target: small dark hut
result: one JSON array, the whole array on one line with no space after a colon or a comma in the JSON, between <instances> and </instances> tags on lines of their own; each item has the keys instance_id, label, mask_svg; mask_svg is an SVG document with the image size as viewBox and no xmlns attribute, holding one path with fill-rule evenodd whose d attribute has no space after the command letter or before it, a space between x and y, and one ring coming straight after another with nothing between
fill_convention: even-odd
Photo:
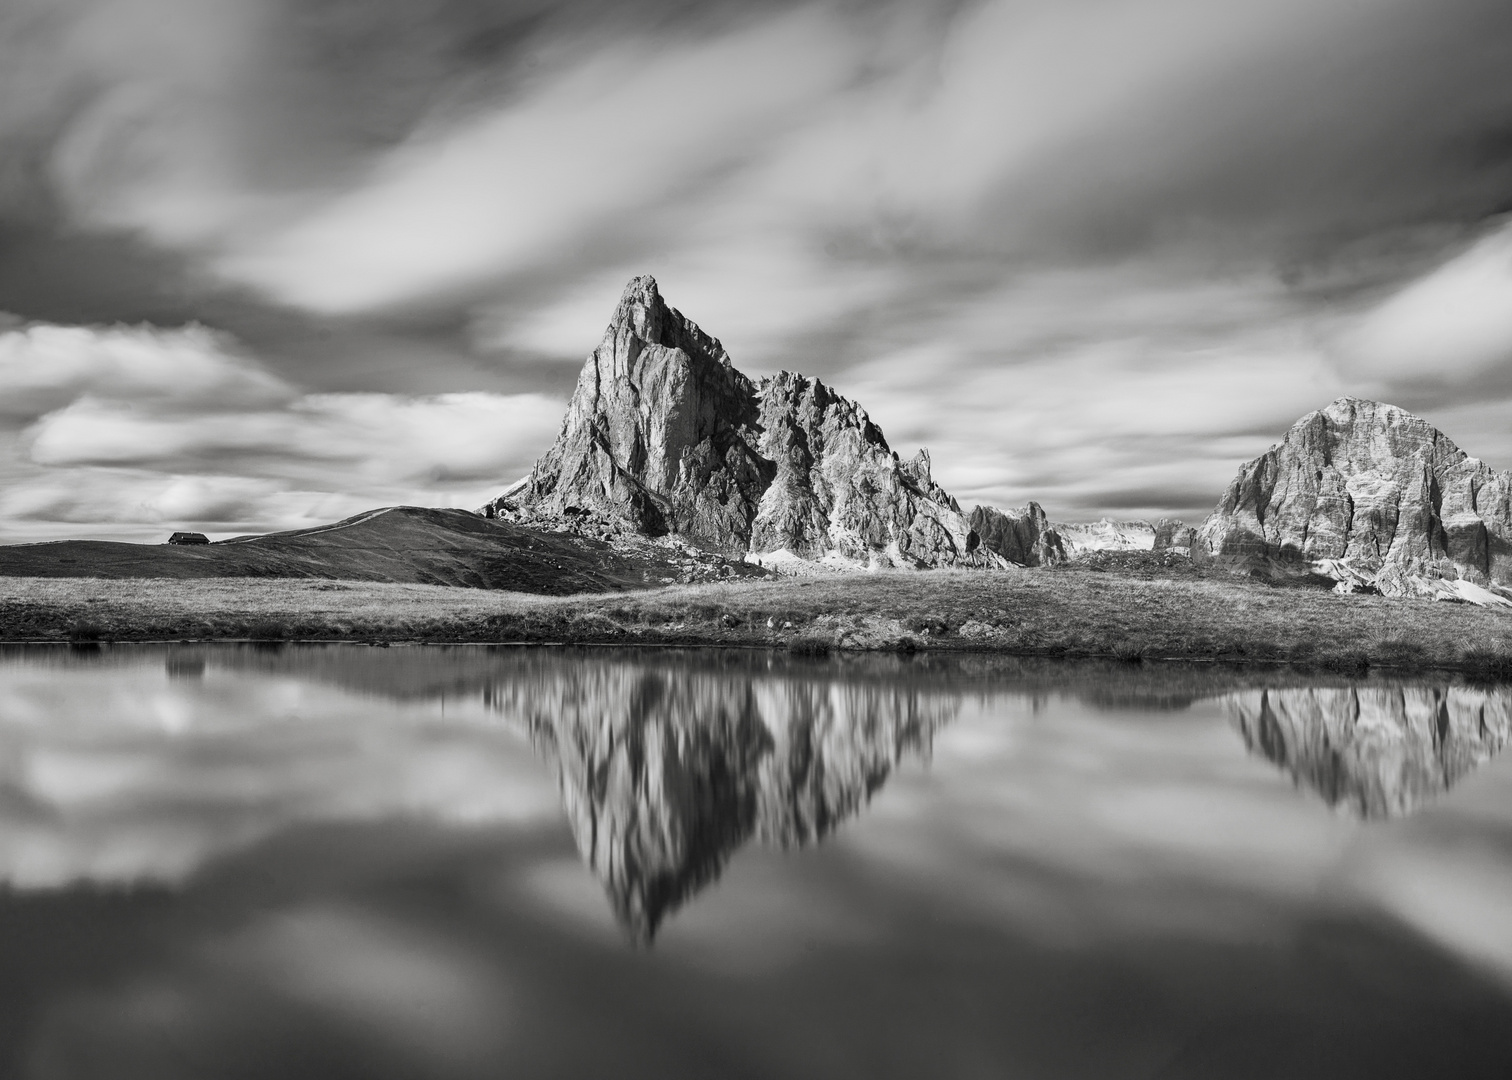
<instances>
[{"instance_id":1,"label":"small dark hut","mask_svg":"<svg viewBox=\"0 0 1512 1080\"><path fill-rule=\"evenodd\" d=\"M204 534L192 532L180 532L172 533L168 541L169 544L178 545L202 545L210 542Z\"/></svg>"}]
</instances>

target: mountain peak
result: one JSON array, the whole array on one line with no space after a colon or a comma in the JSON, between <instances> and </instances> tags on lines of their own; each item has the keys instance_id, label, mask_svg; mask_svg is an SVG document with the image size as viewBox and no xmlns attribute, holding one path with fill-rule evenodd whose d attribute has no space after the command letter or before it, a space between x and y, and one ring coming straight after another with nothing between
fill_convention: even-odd
<instances>
[{"instance_id":1,"label":"mountain peak","mask_svg":"<svg viewBox=\"0 0 1512 1080\"><path fill-rule=\"evenodd\" d=\"M730 359L721 342L705 332L676 309L669 306L661 295L656 279L650 275L638 275L628 282L616 307L596 356L602 354L633 363L641 349L631 341L681 350L695 363L708 361L730 369ZM626 371L615 369L614 377L625 377Z\"/></svg>"},{"instance_id":2,"label":"mountain peak","mask_svg":"<svg viewBox=\"0 0 1512 1080\"><path fill-rule=\"evenodd\" d=\"M627 332L643 341L665 345L670 332L675 331L670 311L659 291L656 280L651 275L640 275L631 279L625 288L616 307L605 335L606 340Z\"/></svg>"},{"instance_id":3,"label":"mountain peak","mask_svg":"<svg viewBox=\"0 0 1512 1080\"><path fill-rule=\"evenodd\" d=\"M622 294L621 303L631 302L650 303L661 301L658 284L654 276L649 274L641 274L631 278Z\"/></svg>"},{"instance_id":4,"label":"mountain peak","mask_svg":"<svg viewBox=\"0 0 1512 1080\"><path fill-rule=\"evenodd\" d=\"M1276 559L1325 565L1347 564L1385 591L1401 574L1430 581L1464 579L1478 585L1512 580L1512 474L1498 473L1472 458L1429 422L1392 404L1345 396L1299 419L1281 442L1243 467L1198 533L1193 558L1227 560Z\"/></svg>"},{"instance_id":5,"label":"mountain peak","mask_svg":"<svg viewBox=\"0 0 1512 1080\"><path fill-rule=\"evenodd\" d=\"M600 344L584 365L557 442L538 460L527 482L491 504L495 512L532 514L552 520L600 518L651 536L670 533L729 554L786 552L804 558L838 557L852 564L918 566L1002 564L1004 560L976 537L958 505L932 478L927 454L902 463L862 408L817 380L784 371L758 385L735 368L721 343L664 302L654 277L642 274L629 281Z\"/></svg>"}]
</instances>

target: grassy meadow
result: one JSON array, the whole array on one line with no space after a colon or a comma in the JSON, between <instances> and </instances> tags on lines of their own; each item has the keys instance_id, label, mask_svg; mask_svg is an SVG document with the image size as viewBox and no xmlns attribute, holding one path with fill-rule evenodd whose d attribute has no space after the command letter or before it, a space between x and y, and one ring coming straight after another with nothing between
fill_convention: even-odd
<instances>
[{"instance_id":1,"label":"grassy meadow","mask_svg":"<svg viewBox=\"0 0 1512 1080\"><path fill-rule=\"evenodd\" d=\"M974 651L1031 656L1092 656L1123 660L1192 659L1289 664L1346 674L1374 667L1398 669L1447 668L1491 675L1512 674L1512 614L1467 605L1277 587L1240 578L1134 577L1087 569L903 572L674 586L642 591L557 597L453 587L306 579L111 580L83 578L0 578L0 641L335 640L382 642L535 642L776 647L815 655L835 650Z\"/></svg>"}]
</instances>

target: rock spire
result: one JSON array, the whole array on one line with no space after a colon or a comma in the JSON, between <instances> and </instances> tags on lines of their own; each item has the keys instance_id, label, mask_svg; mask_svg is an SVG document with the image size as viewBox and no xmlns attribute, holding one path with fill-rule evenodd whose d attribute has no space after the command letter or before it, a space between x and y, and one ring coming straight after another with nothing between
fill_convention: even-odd
<instances>
[{"instance_id":1,"label":"rock spire","mask_svg":"<svg viewBox=\"0 0 1512 1080\"><path fill-rule=\"evenodd\" d=\"M558 438L528 476L485 509L486 513L564 518L588 513L648 536L671 534L727 554L787 553L805 559L837 558L850 563L899 566L1002 565L1005 559L977 536L956 501L933 480L927 451L902 461L864 409L816 379L788 372L755 382L734 368L723 346L663 300L654 279L644 275L630 281L600 342L583 367Z\"/></svg>"}]
</instances>

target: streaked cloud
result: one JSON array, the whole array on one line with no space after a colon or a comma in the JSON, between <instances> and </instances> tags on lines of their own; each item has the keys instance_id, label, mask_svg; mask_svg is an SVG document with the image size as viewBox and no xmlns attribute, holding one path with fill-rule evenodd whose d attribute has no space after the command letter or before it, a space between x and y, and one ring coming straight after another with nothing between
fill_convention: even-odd
<instances>
[{"instance_id":1,"label":"streaked cloud","mask_svg":"<svg viewBox=\"0 0 1512 1080\"><path fill-rule=\"evenodd\" d=\"M1504 224L1436 268L1402 288L1368 313L1343 341L1343 352L1352 368L1364 376L1385 381L1415 381L1458 382L1491 370L1512 365L1512 224Z\"/></svg>"},{"instance_id":2,"label":"streaked cloud","mask_svg":"<svg viewBox=\"0 0 1512 1080\"><path fill-rule=\"evenodd\" d=\"M966 500L1041 501L1058 517L1201 512L1240 463L1339 392L1380 397L1421 412L1495 466L1512 465L1512 443L1496 412L1512 399L1506 199L1512 180L1512 16L1496 0L1288 0L1241 6L1174 0L886 3L461 0L438 6L273 0L23 0L0 15L0 299L24 318L198 320L210 329L9 329L0 342L30 360L0 366L0 411L31 433L0 451L0 473L28 506L55 505L43 475L116 469L147 505L225 477L226 499L271 514L264 496L460 498L509 482L555 431L536 411L557 408L627 277L644 271L755 375L786 367L820 375L863 402L903 451L929 444L940 480ZM161 389L141 363L104 358L47 368L47 350L114 357L136 340L181 353L186 386ZM100 281L99 248L140 282ZM33 260L50 252L40 279L6 260Z\"/></svg>"},{"instance_id":3,"label":"streaked cloud","mask_svg":"<svg viewBox=\"0 0 1512 1080\"><path fill-rule=\"evenodd\" d=\"M281 299L321 310L344 311L403 301L528 269L605 233L641 240L637 233L654 225L639 218L644 208L697 189L714 172L735 165L798 120L801 108L839 88L856 68L855 50L838 22L811 11L752 26L744 33L693 42L632 38L576 60L565 51L548 59L566 68L530 87L524 100L441 132L423 130L380 160L367 180L262 239L230 244L216 265L223 274L261 287Z\"/></svg>"},{"instance_id":4,"label":"streaked cloud","mask_svg":"<svg viewBox=\"0 0 1512 1080\"><path fill-rule=\"evenodd\" d=\"M480 506L506 476L521 475L557 430L565 401L541 394L460 393L417 396L372 393L307 394L264 370L226 337L195 326L165 331L147 327L68 327L33 325L0 334L0 416L12 429L0 429L1 521L109 526L201 524L226 531L311 525L386 503Z\"/></svg>"},{"instance_id":5,"label":"streaked cloud","mask_svg":"<svg viewBox=\"0 0 1512 1080\"><path fill-rule=\"evenodd\" d=\"M278 404L291 397L291 388L237 353L228 339L200 325L166 330L145 326L84 327L35 324L0 332L0 418L25 421L51 411L87 394L92 400L150 404L156 408L188 407L230 409Z\"/></svg>"},{"instance_id":6,"label":"streaked cloud","mask_svg":"<svg viewBox=\"0 0 1512 1080\"><path fill-rule=\"evenodd\" d=\"M121 465L173 469L210 461L238 463L248 472L258 471L258 462L272 462L262 470L283 478L302 465L319 478L335 467L377 483L431 480L495 481L501 472L530 464L542 443L555 435L565 403L535 395L499 395L476 393L410 398L379 394L306 395L275 411L241 411L228 415L152 415L136 405L83 399L41 418L26 434L32 460L43 465Z\"/></svg>"}]
</instances>

